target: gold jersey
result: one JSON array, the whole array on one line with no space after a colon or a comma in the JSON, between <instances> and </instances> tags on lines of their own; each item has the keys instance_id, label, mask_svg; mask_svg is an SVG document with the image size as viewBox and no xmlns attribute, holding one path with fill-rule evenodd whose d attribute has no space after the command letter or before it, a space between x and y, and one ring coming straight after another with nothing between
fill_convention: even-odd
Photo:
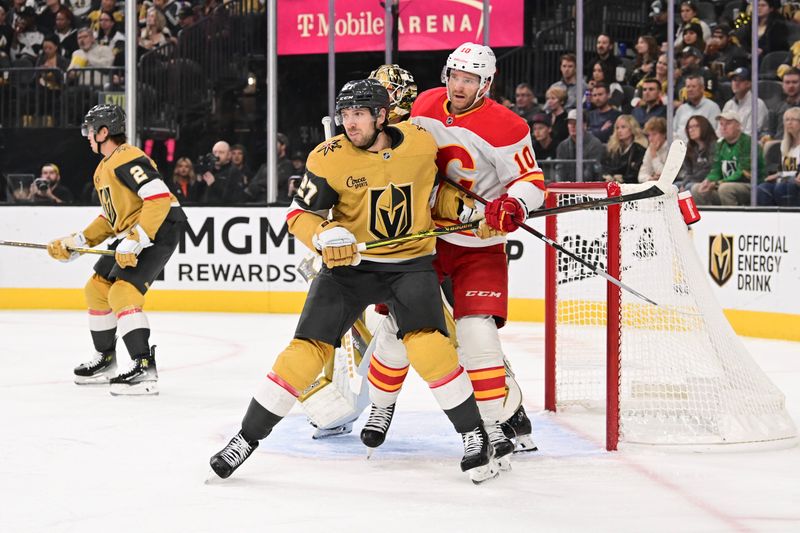
<instances>
[{"instance_id":1,"label":"gold jersey","mask_svg":"<svg viewBox=\"0 0 800 533\"><path fill-rule=\"evenodd\" d=\"M421 127L407 122L387 127L386 131L392 141L391 146L375 153L357 148L342 134L321 143L310 154L307 161L306 172L288 216L290 228L303 242L310 242L310 236L297 233L308 232L309 224L293 224L293 220L309 212L324 218L330 217L355 235L358 242L368 242L432 229L430 197L437 178L436 156L438 149L433 137ZM431 238L371 249L361 254L366 261L395 263L434 254L435 240Z\"/></svg>"},{"instance_id":2,"label":"gold jersey","mask_svg":"<svg viewBox=\"0 0 800 533\"><path fill-rule=\"evenodd\" d=\"M185 216L177 201L164 182L154 162L140 148L127 144L122 144L114 152L99 163L94 173L93 182L98 194L106 224L99 235L97 233L99 221L93 222L93 229L86 239L99 242L112 235L120 236L129 232L137 224L141 226L152 240L167 216L174 220L185 220Z\"/></svg>"}]
</instances>

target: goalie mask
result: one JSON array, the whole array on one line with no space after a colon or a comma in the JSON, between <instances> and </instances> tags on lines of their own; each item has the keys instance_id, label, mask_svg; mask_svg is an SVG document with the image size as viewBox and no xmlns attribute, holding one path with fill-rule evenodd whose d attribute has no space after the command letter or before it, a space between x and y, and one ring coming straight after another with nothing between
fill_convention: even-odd
<instances>
[{"instance_id":1,"label":"goalie mask","mask_svg":"<svg viewBox=\"0 0 800 533\"><path fill-rule=\"evenodd\" d=\"M382 83L389 93L391 107L388 119L390 123L395 123L404 119L410 112L412 105L418 94L417 86L411 73L396 64L384 64L379 67L370 73L369 78L377 80Z\"/></svg>"},{"instance_id":2,"label":"goalie mask","mask_svg":"<svg viewBox=\"0 0 800 533\"><path fill-rule=\"evenodd\" d=\"M441 81L447 86L450 70L457 70L477 75L480 79L478 92L472 105L476 103L488 93L496 71L496 59L494 53L490 47L470 42L466 42L455 49L448 57L442 72ZM450 90L448 86L448 98L451 99Z\"/></svg>"},{"instance_id":3,"label":"goalie mask","mask_svg":"<svg viewBox=\"0 0 800 533\"><path fill-rule=\"evenodd\" d=\"M103 127L107 127L109 135L117 135L125 133L125 122L126 118L124 110L119 105L108 105L105 104L92 107L87 113L85 117L81 128L81 132L84 137L88 137L89 129L92 129L96 133Z\"/></svg>"}]
</instances>

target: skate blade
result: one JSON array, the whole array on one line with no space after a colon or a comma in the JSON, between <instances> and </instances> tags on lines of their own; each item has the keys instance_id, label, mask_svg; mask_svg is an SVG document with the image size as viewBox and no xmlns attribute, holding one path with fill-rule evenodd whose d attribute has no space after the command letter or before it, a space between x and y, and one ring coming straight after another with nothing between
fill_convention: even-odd
<instances>
[{"instance_id":1,"label":"skate blade","mask_svg":"<svg viewBox=\"0 0 800 533\"><path fill-rule=\"evenodd\" d=\"M204 481L204 485L216 485L220 484L225 480L215 473L213 469L209 468L208 472Z\"/></svg>"},{"instance_id":2,"label":"skate blade","mask_svg":"<svg viewBox=\"0 0 800 533\"><path fill-rule=\"evenodd\" d=\"M517 436L515 441L516 447L513 453L521 453L532 452L539 451L537 446L529 435Z\"/></svg>"},{"instance_id":3,"label":"skate blade","mask_svg":"<svg viewBox=\"0 0 800 533\"><path fill-rule=\"evenodd\" d=\"M497 468L499 472L506 472L512 470L512 466L510 458L510 454L502 457L495 457L494 461L495 461Z\"/></svg>"},{"instance_id":4,"label":"skate blade","mask_svg":"<svg viewBox=\"0 0 800 533\"><path fill-rule=\"evenodd\" d=\"M373 448L367 447L367 451L366 458L368 461L372 456L375 450L375 448Z\"/></svg>"},{"instance_id":5,"label":"skate blade","mask_svg":"<svg viewBox=\"0 0 800 533\"><path fill-rule=\"evenodd\" d=\"M126 396L149 395L159 395L157 381L143 381L131 385L125 384L110 384L110 394L114 396Z\"/></svg>"},{"instance_id":6,"label":"skate blade","mask_svg":"<svg viewBox=\"0 0 800 533\"><path fill-rule=\"evenodd\" d=\"M476 467L467 471L472 482L477 485L494 478L498 477L500 473L495 460L493 458L487 465Z\"/></svg>"},{"instance_id":7,"label":"skate blade","mask_svg":"<svg viewBox=\"0 0 800 533\"><path fill-rule=\"evenodd\" d=\"M353 423L349 423L333 428L325 428L317 429L313 435L311 439L318 440L352 433Z\"/></svg>"},{"instance_id":8,"label":"skate blade","mask_svg":"<svg viewBox=\"0 0 800 533\"><path fill-rule=\"evenodd\" d=\"M74 376L74 383L77 385L108 385L110 379L114 375L98 375L94 376Z\"/></svg>"}]
</instances>

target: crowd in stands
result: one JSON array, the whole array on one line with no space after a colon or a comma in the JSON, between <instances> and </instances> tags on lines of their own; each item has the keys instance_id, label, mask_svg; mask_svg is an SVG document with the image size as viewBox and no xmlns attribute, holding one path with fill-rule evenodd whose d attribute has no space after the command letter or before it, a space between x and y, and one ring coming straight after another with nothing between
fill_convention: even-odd
<instances>
[{"instance_id":1,"label":"crowd in stands","mask_svg":"<svg viewBox=\"0 0 800 533\"><path fill-rule=\"evenodd\" d=\"M674 101L668 102L667 1L657 0L650 4L650 24L630 47L618 45L612 35L598 35L594 54L585 57L584 95L576 95L577 72L575 54L565 50L559 67L541 105L526 82L515 88L515 99L504 103L530 123L535 151L549 181L574 181L575 142L577 129L576 105L584 106L583 179L635 183L658 179L667 154L667 127L674 137L688 141L687 159L676 184L683 190L690 190L699 205L751 205L750 146L753 137L758 144L759 164L758 206L800 206L800 176L798 170L800 119L800 3L783 0L757 0L759 38L754 52L751 42L751 8L748 1L721 2L686 0L676 2L675 54ZM753 124L750 65L752 52L758 55L759 99L757 109L757 124ZM669 104L674 109L672 124L665 123Z\"/></svg>"}]
</instances>

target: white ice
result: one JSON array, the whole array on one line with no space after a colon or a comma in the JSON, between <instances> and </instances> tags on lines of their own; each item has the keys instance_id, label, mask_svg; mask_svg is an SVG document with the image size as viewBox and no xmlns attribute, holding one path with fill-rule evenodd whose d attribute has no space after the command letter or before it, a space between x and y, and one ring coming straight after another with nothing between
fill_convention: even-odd
<instances>
[{"instance_id":1,"label":"white ice","mask_svg":"<svg viewBox=\"0 0 800 533\"><path fill-rule=\"evenodd\" d=\"M138 532L367 532L586 531L645 532L800 531L800 449L722 454L682 454L635 450L604 452L601 416L580 414L543 414L542 326L513 322L501 332L525 395L525 406L533 418L539 452L514 457L513 471L477 487L457 468L462 446L424 384L416 377L408 379L387 443L368 460L357 436L364 418L357 423L353 434L323 441L311 441L312 429L298 410L293 412L229 480L213 485L204 484L209 458L235 433L255 387L292 334L297 316L181 313L150 313L162 392L158 397L111 397L105 387L78 387L71 382L72 367L92 353L84 312L0 312L0 532ZM786 395L787 406L795 421L800 421L800 347L795 343L744 339L756 360Z\"/></svg>"}]
</instances>

